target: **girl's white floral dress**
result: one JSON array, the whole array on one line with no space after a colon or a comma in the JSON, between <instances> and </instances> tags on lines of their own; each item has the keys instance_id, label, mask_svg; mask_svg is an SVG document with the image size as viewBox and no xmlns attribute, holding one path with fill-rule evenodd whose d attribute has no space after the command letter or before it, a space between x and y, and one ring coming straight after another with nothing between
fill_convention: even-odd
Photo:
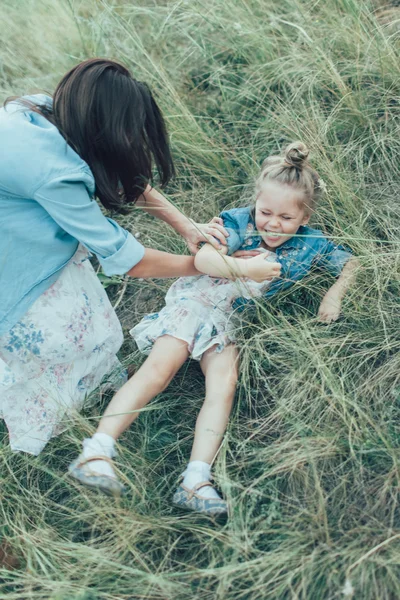
<instances>
[{"instance_id":1,"label":"girl's white floral dress","mask_svg":"<svg viewBox=\"0 0 400 600\"><path fill-rule=\"evenodd\" d=\"M66 429L71 415L82 408L86 398L101 382L105 374L115 370L121 375L121 366L116 355L122 344L123 336L120 323L94 270L88 259L88 251L81 246L62 272L58 280L44 293L36 301L20 321L6 334L0 337L0 415L5 421L9 431L11 449L15 451L23 451L37 455L51 438Z\"/></svg>"},{"instance_id":2,"label":"girl's white floral dress","mask_svg":"<svg viewBox=\"0 0 400 600\"><path fill-rule=\"evenodd\" d=\"M147 315L130 332L141 352L148 354L156 339L165 335L169 335L187 342L189 351L193 359L200 360L203 354L210 348L215 346L215 352L221 352L225 346L235 341L235 315L232 305L233 300L239 297L250 298L260 297L272 281L266 281L259 283L249 280L245 281L241 280L232 281L224 278L215 278L205 275L200 276L180 278L169 288L165 300L165 305L160 312ZM276 254L268 251L268 259L273 263L276 259Z\"/></svg>"}]
</instances>

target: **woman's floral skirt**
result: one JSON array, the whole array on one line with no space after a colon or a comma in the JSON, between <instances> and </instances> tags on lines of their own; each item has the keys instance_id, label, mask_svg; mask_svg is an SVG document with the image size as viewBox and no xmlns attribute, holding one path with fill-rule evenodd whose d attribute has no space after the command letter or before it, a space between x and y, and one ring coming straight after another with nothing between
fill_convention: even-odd
<instances>
[{"instance_id":1,"label":"woman's floral skirt","mask_svg":"<svg viewBox=\"0 0 400 600\"><path fill-rule=\"evenodd\" d=\"M6 334L0 337L0 416L5 420L9 433L11 448L15 451L24 451L35 455L39 454L51 437L55 436L67 429L71 415L82 408L87 397L101 382L105 375L112 371L121 375L121 366L116 355L122 344L123 336L119 321L99 280L88 258L88 252L80 246L77 252L65 268L56 282L40 296L20 321Z\"/></svg>"}]
</instances>

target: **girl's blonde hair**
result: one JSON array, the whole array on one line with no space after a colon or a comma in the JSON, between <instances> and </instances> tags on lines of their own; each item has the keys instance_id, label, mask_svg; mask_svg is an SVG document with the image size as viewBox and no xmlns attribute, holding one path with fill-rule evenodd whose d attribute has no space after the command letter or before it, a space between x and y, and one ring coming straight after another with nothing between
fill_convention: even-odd
<instances>
[{"instance_id":1,"label":"girl's blonde hair","mask_svg":"<svg viewBox=\"0 0 400 600\"><path fill-rule=\"evenodd\" d=\"M303 192L304 196L303 204L308 212L312 212L323 193L325 187L324 183L315 170L311 166L308 161L309 151L305 144L299 141L296 141L288 145L281 156L271 156L265 159L262 165L260 173L257 178L256 183L256 196L257 198L262 190L262 186L265 181L274 181L292 187L294 190Z\"/></svg>"}]
</instances>

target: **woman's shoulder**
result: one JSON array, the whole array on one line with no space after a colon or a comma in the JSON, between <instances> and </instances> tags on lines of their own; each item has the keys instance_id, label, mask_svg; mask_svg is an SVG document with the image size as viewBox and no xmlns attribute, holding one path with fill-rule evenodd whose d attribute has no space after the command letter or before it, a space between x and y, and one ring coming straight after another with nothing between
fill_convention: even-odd
<instances>
[{"instance_id":1,"label":"woman's shoulder","mask_svg":"<svg viewBox=\"0 0 400 600\"><path fill-rule=\"evenodd\" d=\"M55 125L50 122L46 117L36 112L18 100L13 100L0 110L0 190L4 187L6 191L19 195L29 197L42 185L54 179L74 172L78 173L82 172L82 178L86 181L94 180L87 163L69 146ZM52 100L49 96L41 94L21 98L35 105L44 106L51 110Z\"/></svg>"},{"instance_id":2,"label":"woman's shoulder","mask_svg":"<svg viewBox=\"0 0 400 600\"><path fill-rule=\"evenodd\" d=\"M1 109L1 110L8 114L19 111L26 112L30 112L31 108L39 106L44 106L48 109L51 109L53 104L53 100L51 96L43 93L35 94L26 95L9 99Z\"/></svg>"}]
</instances>

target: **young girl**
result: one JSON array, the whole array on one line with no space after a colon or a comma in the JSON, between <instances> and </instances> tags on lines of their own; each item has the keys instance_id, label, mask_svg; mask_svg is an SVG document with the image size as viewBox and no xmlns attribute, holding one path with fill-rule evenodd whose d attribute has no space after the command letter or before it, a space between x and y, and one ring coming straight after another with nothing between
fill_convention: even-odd
<instances>
[{"instance_id":1,"label":"young girl","mask_svg":"<svg viewBox=\"0 0 400 600\"><path fill-rule=\"evenodd\" d=\"M226 246L219 251L207 242L195 257L196 268L206 275L178 279L167 292L165 307L159 312L147 316L130 331L140 350L150 354L139 370L116 395L109 405L95 435L84 443L83 453L70 467L70 474L83 483L109 493L120 494L124 488L116 477L110 460L115 456L114 441L138 416L140 409L166 388L175 374L189 356L199 361L206 380L206 397L198 417L190 460L182 475L183 480L173 498L174 505L210 514L227 513L227 503L219 495L210 482L210 468L220 446L232 407L238 375L238 354L232 317L236 300L240 298L242 303L261 296L267 298L290 286L307 275L313 266L322 266L339 278L323 297L319 312L320 319L328 322L338 318L342 298L352 279L356 261L349 252L330 241L319 231L306 226L323 189L323 182L307 160L308 151L304 144L297 142L290 145L282 156L272 156L265 160L256 182L255 206L229 210L221 214L222 223L229 233ZM260 254L249 259L231 257L235 252L244 250L256 251Z\"/></svg>"}]
</instances>

